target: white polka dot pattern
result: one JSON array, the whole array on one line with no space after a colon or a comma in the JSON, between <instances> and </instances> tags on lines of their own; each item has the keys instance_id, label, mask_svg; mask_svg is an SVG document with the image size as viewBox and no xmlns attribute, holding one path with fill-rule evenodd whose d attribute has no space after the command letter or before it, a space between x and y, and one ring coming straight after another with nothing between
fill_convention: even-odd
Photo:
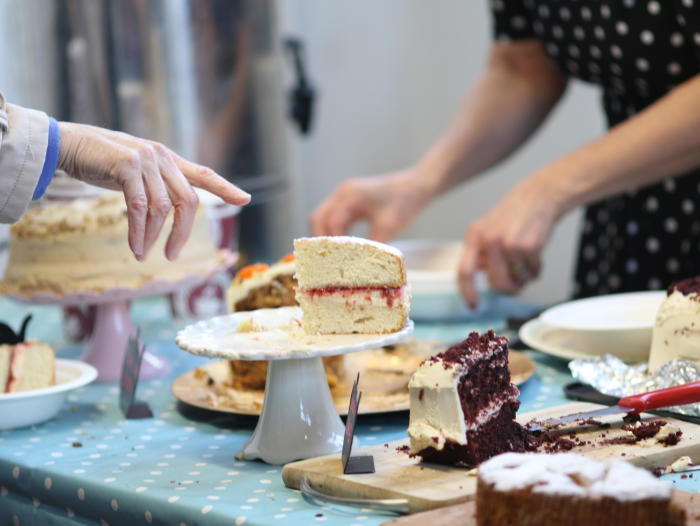
<instances>
[{"instance_id":1,"label":"white polka dot pattern","mask_svg":"<svg viewBox=\"0 0 700 526\"><path fill-rule=\"evenodd\" d=\"M546 52L567 75L601 85L608 122L613 126L633 116L686 80L700 73L700 2L691 0L636 0L566 3L550 0L504 2L500 12L494 12L495 34L505 34L510 41L535 36L541 39ZM700 259L700 220L696 226L689 222L696 212L700 194L694 187L700 175L671 178L648 188L629 190L622 195L589 207L583 224L576 275L576 293L582 296L648 288L649 284L665 284L684 276L698 274L693 261ZM507 21L517 16L528 22L514 32Z\"/></svg>"}]
</instances>

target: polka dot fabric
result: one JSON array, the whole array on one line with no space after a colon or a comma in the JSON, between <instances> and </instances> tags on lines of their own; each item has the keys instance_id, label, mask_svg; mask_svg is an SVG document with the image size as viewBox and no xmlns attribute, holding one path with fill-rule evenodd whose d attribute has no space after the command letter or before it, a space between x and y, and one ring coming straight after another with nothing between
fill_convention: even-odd
<instances>
[{"instance_id":1,"label":"polka dot fabric","mask_svg":"<svg viewBox=\"0 0 700 526\"><path fill-rule=\"evenodd\" d=\"M547 54L567 76L601 86L603 107L610 127L625 121L700 72L700 0L618 0L614 1L492 0L495 38L501 42L535 38L541 41ZM700 258L700 220L695 211L700 209L700 170L593 204L586 209L575 275L577 297L629 291L665 288L671 281L699 274L696 261Z\"/></svg>"}]
</instances>

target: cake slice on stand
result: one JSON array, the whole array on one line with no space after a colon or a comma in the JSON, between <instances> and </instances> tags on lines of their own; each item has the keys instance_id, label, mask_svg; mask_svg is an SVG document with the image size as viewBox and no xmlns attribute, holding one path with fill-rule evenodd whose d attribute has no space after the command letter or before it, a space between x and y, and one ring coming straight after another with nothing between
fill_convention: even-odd
<instances>
[{"instance_id":1,"label":"cake slice on stand","mask_svg":"<svg viewBox=\"0 0 700 526\"><path fill-rule=\"evenodd\" d=\"M295 242L296 278L298 282L296 297L301 305L234 313L195 324L179 332L176 341L179 346L195 354L239 360L267 360L269 364L263 407L254 432L237 458L258 459L275 464L339 452L342 447L345 427L334 405L323 368L322 358L393 344L408 336L413 331L413 324L408 318L410 298L405 282L405 270L401 253L389 246L353 237L298 238Z\"/></svg>"},{"instance_id":2,"label":"cake slice on stand","mask_svg":"<svg viewBox=\"0 0 700 526\"><path fill-rule=\"evenodd\" d=\"M406 284L406 273L403 256L400 251L388 245L360 238L348 236L298 238L293 243L297 266L295 277L298 282L296 298L303 311L302 325L308 334L391 333L401 329L408 318L410 306L410 293Z\"/></svg>"}]
</instances>

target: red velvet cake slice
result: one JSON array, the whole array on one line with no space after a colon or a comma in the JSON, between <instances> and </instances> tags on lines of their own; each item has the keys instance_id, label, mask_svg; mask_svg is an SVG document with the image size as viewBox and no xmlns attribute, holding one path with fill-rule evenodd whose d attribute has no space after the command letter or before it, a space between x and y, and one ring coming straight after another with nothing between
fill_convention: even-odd
<instances>
[{"instance_id":1,"label":"red velvet cake slice","mask_svg":"<svg viewBox=\"0 0 700 526\"><path fill-rule=\"evenodd\" d=\"M493 456L508 451L526 451L529 434L514 420L519 404L519 390L510 381L507 339L489 331L483 335L473 332L462 342L424 361L409 381L410 401L410 422L408 430L412 455L420 456L424 461L472 467Z\"/></svg>"}]
</instances>

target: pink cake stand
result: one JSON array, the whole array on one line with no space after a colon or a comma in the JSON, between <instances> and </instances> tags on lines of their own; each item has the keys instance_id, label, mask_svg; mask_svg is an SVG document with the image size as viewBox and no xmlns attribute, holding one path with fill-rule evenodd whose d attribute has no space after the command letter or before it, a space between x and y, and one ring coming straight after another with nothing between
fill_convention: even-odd
<instances>
[{"instance_id":1,"label":"pink cake stand","mask_svg":"<svg viewBox=\"0 0 700 526\"><path fill-rule=\"evenodd\" d=\"M89 291L77 291L62 295L43 293L27 296L11 294L7 296L26 303L64 306L89 305L96 305L96 316L94 329L82 360L94 366L98 371L97 382L111 382L119 380L128 339L136 334L136 330L131 320L129 309L130 301L139 298L170 293L184 287L188 288L208 280L214 275L231 267L237 260L239 254L224 250L222 261L201 274L193 274L174 281L153 279L136 288L115 288L99 292ZM161 376L169 370L168 362L163 358L147 350L144 352L140 378L151 378Z\"/></svg>"},{"instance_id":2,"label":"pink cake stand","mask_svg":"<svg viewBox=\"0 0 700 526\"><path fill-rule=\"evenodd\" d=\"M268 360L269 364L262 411L254 432L237 457L245 460L260 459L270 464L284 464L293 460L310 458L339 452L342 447L345 427L336 410L329 388L321 358L389 345L406 338L413 330L413 322L409 319L400 331L388 334L362 334L308 335L300 328L287 330L301 319L301 310L298 306L239 312L200 321L179 331L175 340L178 346L193 354L214 358L238 360Z\"/></svg>"}]
</instances>

